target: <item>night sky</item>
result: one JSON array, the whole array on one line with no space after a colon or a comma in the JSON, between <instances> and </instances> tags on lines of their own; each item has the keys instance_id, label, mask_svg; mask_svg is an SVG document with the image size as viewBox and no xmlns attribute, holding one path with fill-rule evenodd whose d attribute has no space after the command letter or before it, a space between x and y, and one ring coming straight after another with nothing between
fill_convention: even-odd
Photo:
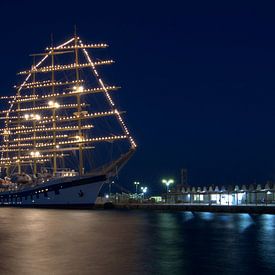
<instances>
[{"instance_id":1,"label":"night sky","mask_svg":"<svg viewBox=\"0 0 275 275\"><path fill-rule=\"evenodd\" d=\"M43 51L50 43L51 32L57 45L73 35L74 24L77 24L79 36L86 42L107 42L110 46L106 54L117 62L112 67L112 80L123 87L120 92L119 105L123 110L127 110L126 119L129 127L139 146L138 151L122 172L119 179L119 183L134 190L132 182L138 180L152 191L161 191L160 178L169 176L178 179L181 166L187 168L189 173L189 184L198 185L262 182L271 179L275 180L275 111L274 107L275 95L275 5L258 6L248 2L237 1L235 5L230 1L211 2L207 1L68 1L23 1L3 0L0 4L1 43L0 47L1 69L0 81L2 94L14 93L12 86L18 82L16 73L29 66L31 61L29 54Z\"/></svg>"}]
</instances>

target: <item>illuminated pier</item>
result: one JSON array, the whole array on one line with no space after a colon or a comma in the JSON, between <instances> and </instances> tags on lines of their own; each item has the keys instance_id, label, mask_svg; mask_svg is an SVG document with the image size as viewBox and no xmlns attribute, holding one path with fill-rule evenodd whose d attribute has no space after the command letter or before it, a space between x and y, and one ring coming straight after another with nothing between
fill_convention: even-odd
<instances>
[{"instance_id":1,"label":"illuminated pier","mask_svg":"<svg viewBox=\"0 0 275 275\"><path fill-rule=\"evenodd\" d=\"M253 204L253 205L264 204L264 205L269 204L275 204L275 184L269 182L264 185L258 184L243 185L239 186L240 185L231 186L233 185L226 186L190 187L183 187L179 190L177 189L172 191L165 195L165 200L170 203L200 204L217 205L222 205L233 206Z\"/></svg>"}]
</instances>

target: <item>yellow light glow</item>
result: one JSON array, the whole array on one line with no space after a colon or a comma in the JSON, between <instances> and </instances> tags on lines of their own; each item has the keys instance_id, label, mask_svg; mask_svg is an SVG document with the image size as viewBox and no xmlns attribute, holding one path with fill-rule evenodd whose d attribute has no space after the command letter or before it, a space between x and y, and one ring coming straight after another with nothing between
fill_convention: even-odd
<instances>
[{"instance_id":1,"label":"yellow light glow","mask_svg":"<svg viewBox=\"0 0 275 275\"><path fill-rule=\"evenodd\" d=\"M41 155L39 151L33 151L29 154L33 157L40 157Z\"/></svg>"},{"instance_id":2,"label":"yellow light glow","mask_svg":"<svg viewBox=\"0 0 275 275\"><path fill-rule=\"evenodd\" d=\"M50 107L59 108L60 106L61 105L57 102L55 102L51 100L48 102L48 104Z\"/></svg>"},{"instance_id":3,"label":"yellow light glow","mask_svg":"<svg viewBox=\"0 0 275 275\"><path fill-rule=\"evenodd\" d=\"M35 120L41 120L41 116L37 114L35 116Z\"/></svg>"},{"instance_id":4,"label":"yellow light glow","mask_svg":"<svg viewBox=\"0 0 275 275\"><path fill-rule=\"evenodd\" d=\"M82 92L84 91L84 87L83 86L79 86L77 90L77 92L81 93Z\"/></svg>"}]
</instances>

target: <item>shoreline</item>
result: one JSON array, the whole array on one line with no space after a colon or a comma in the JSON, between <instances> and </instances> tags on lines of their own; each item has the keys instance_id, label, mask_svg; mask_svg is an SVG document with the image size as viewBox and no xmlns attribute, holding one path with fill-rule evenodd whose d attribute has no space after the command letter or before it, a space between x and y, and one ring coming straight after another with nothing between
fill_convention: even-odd
<instances>
[{"instance_id":1,"label":"shoreline","mask_svg":"<svg viewBox=\"0 0 275 275\"><path fill-rule=\"evenodd\" d=\"M136 209L145 210L149 210L156 211L154 210L175 211L180 211L203 212L226 213L236 213L259 214L275 214L275 205L243 205L239 206L217 205L194 205L188 204L190 205L184 204L110 204L108 208L119 209L125 209L132 210Z\"/></svg>"},{"instance_id":2,"label":"shoreline","mask_svg":"<svg viewBox=\"0 0 275 275\"><path fill-rule=\"evenodd\" d=\"M258 214L275 214L275 205L242 205L240 206L216 205L180 204L165 204L131 203L117 203L107 202L103 204L87 205L49 205L31 206L13 205L1 205L0 208L20 208L43 209L78 210L135 210L158 211L177 211L200 212L225 213L235 213Z\"/></svg>"}]
</instances>

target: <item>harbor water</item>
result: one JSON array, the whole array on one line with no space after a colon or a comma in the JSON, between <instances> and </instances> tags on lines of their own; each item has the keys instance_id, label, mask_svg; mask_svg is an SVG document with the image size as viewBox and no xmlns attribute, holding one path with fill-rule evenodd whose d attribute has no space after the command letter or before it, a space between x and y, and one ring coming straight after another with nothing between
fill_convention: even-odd
<instances>
[{"instance_id":1,"label":"harbor water","mask_svg":"<svg viewBox=\"0 0 275 275\"><path fill-rule=\"evenodd\" d=\"M275 215L262 215L185 212L177 212L130 210L60 210L0 208L0 274L220 274L262 274L275 274Z\"/></svg>"}]
</instances>

